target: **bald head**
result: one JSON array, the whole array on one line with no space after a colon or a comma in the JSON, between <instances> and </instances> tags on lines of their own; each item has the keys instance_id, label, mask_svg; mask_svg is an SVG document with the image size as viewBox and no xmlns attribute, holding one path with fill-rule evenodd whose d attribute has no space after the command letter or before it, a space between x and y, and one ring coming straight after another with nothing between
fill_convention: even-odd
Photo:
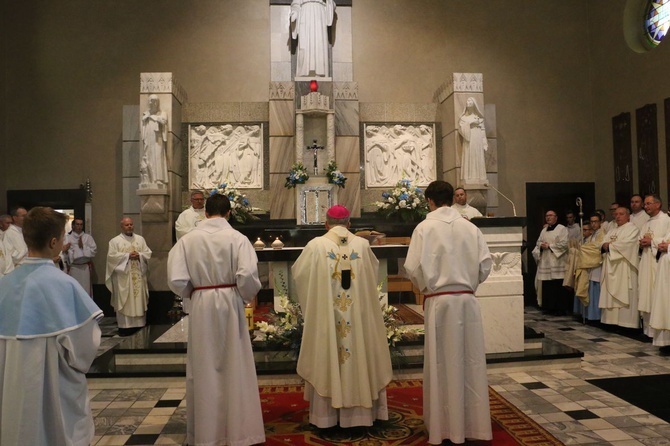
<instances>
[{"instance_id":1,"label":"bald head","mask_svg":"<svg viewBox=\"0 0 670 446\"><path fill-rule=\"evenodd\" d=\"M128 217L123 217L120 222L121 228L122 233L127 236L131 236L133 235L134 227L134 223L132 218Z\"/></svg>"}]
</instances>

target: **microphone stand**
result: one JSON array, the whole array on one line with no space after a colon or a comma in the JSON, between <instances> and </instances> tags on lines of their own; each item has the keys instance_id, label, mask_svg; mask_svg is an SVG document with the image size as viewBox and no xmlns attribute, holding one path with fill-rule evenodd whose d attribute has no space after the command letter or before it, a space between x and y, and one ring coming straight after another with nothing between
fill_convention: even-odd
<instances>
[{"instance_id":1,"label":"microphone stand","mask_svg":"<svg viewBox=\"0 0 670 446\"><path fill-rule=\"evenodd\" d=\"M487 182L485 185L486 186L494 190L501 196L507 200L512 206L514 218L515 217L517 216L515 206L512 200L491 184Z\"/></svg>"}]
</instances>

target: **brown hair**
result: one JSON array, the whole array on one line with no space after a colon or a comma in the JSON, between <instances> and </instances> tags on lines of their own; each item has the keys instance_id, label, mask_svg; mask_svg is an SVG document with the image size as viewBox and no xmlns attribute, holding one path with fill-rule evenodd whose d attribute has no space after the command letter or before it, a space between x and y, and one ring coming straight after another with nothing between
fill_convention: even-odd
<instances>
[{"instance_id":1,"label":"brown hair","mask_svg":"<svg viewBox=\"0 0 670 446\"><path fill-rule=\"evenodd\" d=\"M30 210L25 218L23 229L23 236L27 246L33 250L41 250L47 247L51 239L62 237L67 219L65 215L48 207L35 207Z\"/></svg>"}]
</instances>

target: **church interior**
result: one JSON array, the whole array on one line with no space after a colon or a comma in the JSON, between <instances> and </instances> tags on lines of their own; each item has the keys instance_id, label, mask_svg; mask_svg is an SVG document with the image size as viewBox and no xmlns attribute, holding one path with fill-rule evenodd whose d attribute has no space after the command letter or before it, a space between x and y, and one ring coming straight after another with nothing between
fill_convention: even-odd
<instances>
[{"instance_id":1,"label":"church interior","mask_svg":"<svg viewBox=\"0 0 670 446\"><path fill-rule=\"evenodd\" d=\"M299 76L289 21L290 0L107 1L61 0L0 1L0 86L0 209L3 214L15 206L52 206L85 218L86 230L98 243L93 276L93 296L106 315L99 360L89 375L89 389L96 426L95 444L184 444L186 431L184 372L185 329L174 312L174 295L167 287L167 256L175 241L174 221L189 205L190 189L209 190L230 179L249 200L259 220L234 226L253 241L261 238L267 249L258 253L264 288L257 302L271 305L278 295L271 284L296 256L270 248L275 239L295 247L324 232L323 215L310 216L325 191L330 205L339 202L351 210L353 227L407 238L416 223L387 221L377 215L375 202L403 176L387 179L383 157L373 158L373 132L417 132L414 143L429 135L431 152L416 161L415 177L423 187L433 178L468 188L471 203L486 217L477 223L496 256L498 276L478 291L486 326L489 386L548 436L547 444L621 445L664 445L670 438L670 419L664 401L643 377L670 377L670 360L636 330L619 330L567 316L549 316L538 310L533 281L536 266L530 253L541 231L547 209L556 209L563 224L565 210L581 211L587 222L590 213L636 193L659 193L669 211L670 84L662 73L670 64L670 43L651 45L643 31L644 14L653 2L646 0L487 1L439 0L336 0L335 21L329 28L328 74ZM123 339L115 337L109 293L104 284L108 241L118 234L121 216L131 216L153 252L149 267L149 329ZM458 122L472 97L486 125L485 171L476 181L465 176ZM142 120L155 94L166 116L164 181L153 181L157 163L141 164ZM205 139L229 137L249 139L224 176L222 164L197 157ZM284 186L296 162L322 172L332 160L347 179L345 188L313 182L291 188ZM389 289L402 248L375 248L388 275L388 298L422 315L420 296ZM300 385L297 374L260 363L259 385ZM421 380L421 362L395 369L395 380ZM613 391L604 381L623 378L618 387L639 389L637 399ZM114 368L108 362L119 345L131 353ZM140 357L150 349L171 358L142 363ZM171 326L172 337L150 345Z\"/></svg>"}]
</instances>

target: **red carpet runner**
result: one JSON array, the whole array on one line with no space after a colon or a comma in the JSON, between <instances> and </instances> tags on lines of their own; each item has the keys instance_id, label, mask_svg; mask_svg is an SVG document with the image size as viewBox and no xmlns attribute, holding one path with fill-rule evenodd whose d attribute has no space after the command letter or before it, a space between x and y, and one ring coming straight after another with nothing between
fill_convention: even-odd
<instances>
[{"instance_id":1,"label":"red carpet runner","mask_svg":"<svg viewBox=\"0 0 670 446\"><path fill-rule=\"evenodd\" d=\"M308 423L307 403L303 399L303 386L261 386L260 390L267 441L265 445L354 445L358 446L407 445L427 445L427 438L422 418L422 382L419 380L393 381L387 388L387 396L389 408L389 420L375 423L374 427L346 429L335 428L327 429L318 429ZM489 390L494 441L489 442L481 441L465 443L474 446L510 446L514 445L529 446L557 446L562 444L536 423L505 400L493 390Z\"/></svg>"}]
</instances>

